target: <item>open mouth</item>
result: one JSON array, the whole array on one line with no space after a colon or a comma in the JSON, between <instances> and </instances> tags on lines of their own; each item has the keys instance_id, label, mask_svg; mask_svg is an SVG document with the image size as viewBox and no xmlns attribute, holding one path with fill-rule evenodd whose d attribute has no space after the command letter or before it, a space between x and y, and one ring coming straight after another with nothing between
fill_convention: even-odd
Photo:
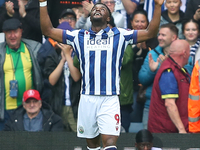
<instances>
[{"instance_id":1,"label":"open mouth","mask_svg":"<svg viewBox=\"0 0 200 150\"><path fill-rule=\"evenodd\" d=\"M99 13L95 13L94 16L101 16L101 14Z\"/></svg>"}]
</instances>

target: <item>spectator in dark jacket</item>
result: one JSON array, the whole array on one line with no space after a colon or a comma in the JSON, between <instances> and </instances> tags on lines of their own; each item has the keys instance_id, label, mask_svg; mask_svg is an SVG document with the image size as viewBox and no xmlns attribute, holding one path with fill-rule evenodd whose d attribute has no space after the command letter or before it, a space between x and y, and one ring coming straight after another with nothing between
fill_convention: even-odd
<instances>
[{"instance_id":1,"label":"spectator in dark jacket","mask_svg":"<svg viewBox=\"0 0 200 150\"><path fill-rule=\"evenodd\" d=\"M41 131L61 131L63 130L63 126L62 121L60 117L54 113L48 105L44 103L42 103L39 92L36 90L32 90L32 89L24 92L23 99L23 107L22 105L18 108L11 114L10 118L6 123L4 131L34 131L32 132Z\"/></svg>"},{"instance_id":2,"label":"spectator in dark jacket","mask_svg":"<svg viewBox=\"0 0 200 150\"><path fill-rule=\"evenodd\" d=\"M184 18L187 19L193 19L197 21L198 21L198 22L200 26L200 1L198 0L188 0L186 7L185 15Z\"/></svg>"},{"instance_id":3,"label":"spectator in dark jacket","mask_svg":"<svg viewBox=\"0 0 200 150\"><path fill-rule=\"evenodd\" d=\"M40 26L39 13L39 4L38 0L9 0L11 1L6 0L4 4L0 7L0 31L1 33L2 26L4 21L11 18L15 18L19 19L22 24L23 33L21 37L37 41L41 43L42 41L42 35Z\"/></svg>"}]
</instances>

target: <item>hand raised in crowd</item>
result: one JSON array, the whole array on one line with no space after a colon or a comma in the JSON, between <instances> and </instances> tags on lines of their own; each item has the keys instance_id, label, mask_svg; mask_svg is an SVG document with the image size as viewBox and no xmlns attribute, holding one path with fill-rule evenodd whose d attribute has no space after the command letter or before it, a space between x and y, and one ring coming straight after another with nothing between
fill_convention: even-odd
<instances>
[{"instance_id":1,"label":"hand raised in crowd","mask_svg":"<svg viewBox=\"0 0 200 150\"><path fill-rule=\"evenodd\" d=\"M154 0L155 4L156 5L160 5L161 7L164 2L164 0Z\"/></svg>"},{"instance_id":2,"label":"hand raised in crowd","mask_svg":"<svg viewBox=\"0 0 200 150\"><path fill-rule=\"evenodd\" d=\"M62 50L64 55L63 56L65 56L66 59L69 55L71 58L71 55L73 50L71 46L66 44L58 43L57 46ZM62 58L63 58L64 57L62 57Z\"/></svg>"},{"instance_id":3,"label":"hand raised in crowd","mask_svg":"<svg viewBox=\"0 0 200 150\"><path fill-rule=\"evenodd\" d=\"M83 13L84 18L87 18L90 12L84 7L83 6L83 10L84 14Z\"/></svg>"},{"instance_id":4,"label":"hand raised in crowd","mask_svg":"<svg viewBox=\"0 0 200 150\"><path fill-rule=\"evenodd\" d=\"M18 0L19 9L19 13L22 18L24 18L26 16L25 5L22 0Z\"/></svg>"},{"instance_id":5,"label":"hand raised in crowd","mask_svg":"<svg viewBox=\"0 0 200 150\"><path fill-rule=\"evenodd\" d=\"M200 8L198 9L197 9L193 17L194 17L195 20L199 21L200 19Z\"/></svg>"},{"instance_id":6,"label":"hand raised in crowd","mask_svg":"<svg viewBox=\"0 0 200 150\"><path fill-rule=\"evenodd\" d=\"M153 59L152 56L152 55L150 52L149 57L149 65L150 69L152 72L156 71L156 70L158 67L160 61L158 56L156 63Z\"/></svg>"},{"instance_id":7,"label":"hand raised in crowd","mask_svg":"<svg viewBox=\"0 0 200 150\"><path fill-rule=\"evenodd\" d=\"M94 5L92 1L91 2L90 4L88 1L83 1L82 4L83 8L85 8L88 12L92 12L91 11Z\"/></svg>"},{"instance_id":8,"label":"hand raised in crowd","mask_svg":"<svg viewBox=\"0 0 200 150\"><path fill-rule=\"evenodd\" d=\"M156 70L158 67L159 63L162 63L168 56L167 55L165 56L161 54L159 56L157 59L157 61L155 62L152 57L152 55L150 52L149 57L149 65L150 69L152 72L156 71Z\"/></svg>"},{"instance_id":9,"label":"hand raised in crowd","mask_svg":"<svg viewBox=\"0 0 200 150\"><path fill-rule=\"evenodd\" d=\"M15 12L14 9L14 3L10 1L6 2L5 1L5 5L7 12L7 13L11 18L13 16Z\"/></svg>"},{"instance_id":10,"label":"hand raised in crowd","mask_svg":"<svg viewBox=\"0 0 200 150\"><path fill-rule=\"evenodd\" d=\"M146 49L147 48L146 43L147 42L140 42L142 43L137 43L137 47L139 48Z\"/></svg>"}]
</instances>

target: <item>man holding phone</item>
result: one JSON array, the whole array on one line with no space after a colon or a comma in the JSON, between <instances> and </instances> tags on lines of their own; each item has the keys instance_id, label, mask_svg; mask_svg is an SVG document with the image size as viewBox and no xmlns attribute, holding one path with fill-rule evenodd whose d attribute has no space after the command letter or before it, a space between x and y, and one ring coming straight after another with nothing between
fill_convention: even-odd
<instances>
[{"instance_id":1,"label":"man holding phone","mask_svg":"<svg viewBox=\"0 0 200 150\"><path fill-rule=\"evenodd\" d=\"M0 83L0 130L3 130L5 122L9 117L9 113L10 113L15 109L22 104L22 99L24 91L35 88L40 92L42 88L41 82L42 84L42 79L40 69L36 57L37 52L41 45L40 43L32 40L22 39L22 34L23 30L21 29L22 25L18 19L12 18L4 21L2 29L5 34L6 41L0 44L0 50L1 48L0 55Z\"/></svg>"}]
</instances>

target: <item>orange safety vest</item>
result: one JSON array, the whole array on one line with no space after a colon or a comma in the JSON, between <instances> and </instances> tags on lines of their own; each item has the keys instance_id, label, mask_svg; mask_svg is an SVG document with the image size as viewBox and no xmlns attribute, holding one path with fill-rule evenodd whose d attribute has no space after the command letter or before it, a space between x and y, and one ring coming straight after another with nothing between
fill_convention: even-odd
<instances>
[{"instance_id":1,"label":"orange safety vest","mask_svg":"<svg viewBox=\"0 0 200 150\"><path fill-rule=\"evenodd\" d=\"M200 60L198 60L195 65L192 72L191 81L189 90L188 107L188 113L189 119L188 117L189 123L189 132L196 133L200 132Z\"/></svg>"}]
</instances>

